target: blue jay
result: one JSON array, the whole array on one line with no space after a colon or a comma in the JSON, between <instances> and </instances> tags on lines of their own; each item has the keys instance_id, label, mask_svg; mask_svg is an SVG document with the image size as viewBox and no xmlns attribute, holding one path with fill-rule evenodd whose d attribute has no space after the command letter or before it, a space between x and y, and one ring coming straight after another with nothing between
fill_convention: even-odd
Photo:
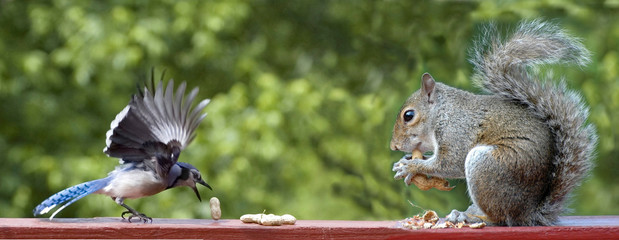
<instances>
[{"instance_id":1,"label":"blue jay","mask_svg":"<svg viewBox=\"0 0 619 240\"><path fill-rule=\"evenodd\" d=\"M111 124L111 128L106 134L106 147L102 151L110 157L120 158L120 165L104 178L91 181L70 187L53 195L44 201L34 209L34 216L46 213L58 205L65 203L51 215L50 220L64 208L87 195L94 193L110 196L117 204L128 209L120 215L124 219L125 214L129 214L128 221L135 217L146 223L153 219L124 204L124 199L133 199L153 195L170 188L184 186L191 187L201 202L201 198L195 184L200 184L212 189L201 177L200 172L193 166L187 163L177 161L181 152L195 137L195 130L207 114L200 114L210 100L206 99L192 108L192 103L198 92L197 86L185 97L186 82L182 83L174 93L174 83L171 79L163 90L163 76L155 90L154 77L151 76L151 86L144 86L143 91L138 85L138 93L133 95L129 103L115 118Z\"/></svg>"}]
</instances>

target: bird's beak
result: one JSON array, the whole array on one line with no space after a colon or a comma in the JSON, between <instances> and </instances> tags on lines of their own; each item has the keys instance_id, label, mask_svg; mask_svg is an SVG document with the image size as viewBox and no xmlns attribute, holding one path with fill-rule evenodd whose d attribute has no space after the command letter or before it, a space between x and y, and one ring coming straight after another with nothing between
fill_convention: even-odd
<instances>
[{"instance_id":1,"label":"bird's beak","mask_svg":"<svg viewBox=\"0 0 619 240\"><path fill-rule=\"evenodd\" d=\"M198 191L196 186L195 186L191 189L193 189L196 195L200 202L201 202L201 197L199 193L199 191ZM201 181L196 182L212 190L211 186L209 185L201 179L199 180Z\"/></svg>"}]
</instances>

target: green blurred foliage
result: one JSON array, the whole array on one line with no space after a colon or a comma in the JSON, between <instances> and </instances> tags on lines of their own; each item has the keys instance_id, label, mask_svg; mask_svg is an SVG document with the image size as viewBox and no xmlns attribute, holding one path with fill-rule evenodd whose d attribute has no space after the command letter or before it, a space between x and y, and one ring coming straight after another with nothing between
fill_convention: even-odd
<instances>
[{"instance_id":1,"label":"green blurred foliage","mask_svg":"<svg viewBox=\"0 0 619 240\"><path fill-rule=\"evenodd\" d=\"M102 154L105 134L113 117L127 104L137 82L146 79L150 68L155 66L158 77L165 68L167 76L201 88L200 97L213 100L206 110L209 114L199 128L197 138L183 153L181 159L198 167L215 191L200 189L204 198L215 196L221 199L223 218L236 218L245 213L290 213L302 219L400 219L422 211L407 202L446 214L452 209L465 209L469 203L463 180L451 181L458 187L452 192L421 191L393 179L392 165L403 153L389 151L389 144L393 122L401 104L419 85L419 75L427 71L446 84L474 91L468 78L471 74L466 51L481 24L492 20L511 27L521 19L543 18L559 22L573 34L580 37L593 54L593 62L584 69L552 68L557 75L565 75L570 87L582 93L591 110L590 121L598 127L600 138L595 170L574 196L574 214L619 214L619 185L617 181L619 133L612 126L619 126L619 14L619 1L536 0L520 1L201 1L20 1L2 0L0 4L0 159L0 217L29 217L37 204L52 194L72 185L104 176L118 163ZM152 197L126 201L129 205L155 217L184 218L209 218L208 203L198 203L188 187L165 191ZM63 210L59 217L118 216L123 209L106 197L94 194Z\"/></svg>"}]
</instances>

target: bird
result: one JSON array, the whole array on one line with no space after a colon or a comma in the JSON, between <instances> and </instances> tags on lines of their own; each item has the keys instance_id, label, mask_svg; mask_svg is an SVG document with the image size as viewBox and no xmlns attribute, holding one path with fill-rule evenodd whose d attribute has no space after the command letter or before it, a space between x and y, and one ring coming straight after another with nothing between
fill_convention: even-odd
<instances>
[{"instance_id":1,"label":"bird","mask_svg":"<svg viewBox=\"0 0 619 240\"><path fill-rule=\"evenodd\" d=\"M165 89L163 81L165 71L161 74L161 78L155 89L154 70L151 71L150 85L146 82L142 87L139 83L137 93L132 96L127 106L122 109L111 123L106 135L106 145L103 151L107 156L120 159L119 165L104 178L86 182L65 189L51 196L45 200L34 209L34 216L45 214L57 206L62 205L51 215L50 220L63 209L78 200L90 194L101 194L109 196L119 205L127 209L121 215L122 220L128 214L128 222L135 218L145 223L152 222L152 218L135 210L124 203L124 199L135 199L153 195L170 188L187 186L193 189L199 201L201 200L196 184L202 185L212 190L212 187L203 180L198 169L189 163L178 162L181 151L187 147L196 136L196 129L207 114L202 114L203 109L209 104L210 99L205 99L192 107L194 101L199 91L197 86L185 97L186 82L182 82L174 92L174 80L170 78Z\"/></svg>"}]
</instances>

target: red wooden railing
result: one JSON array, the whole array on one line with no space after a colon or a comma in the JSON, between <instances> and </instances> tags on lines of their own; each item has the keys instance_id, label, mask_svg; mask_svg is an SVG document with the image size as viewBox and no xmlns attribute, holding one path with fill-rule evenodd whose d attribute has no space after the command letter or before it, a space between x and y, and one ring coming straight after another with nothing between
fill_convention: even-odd
<instances>
[{"instance_id":1,"label":"red wooden railing","mask_svg":"<svg viewBox=\"0 0 619 240\"><path fill-rule=\"evenodd\" d=\"M52 221L42 218L0 218L0 238L43 238L66 239L76 238L119 239L163 239L167 238L202 239L369 239L496 239L619 239L619 216L569 216L562 217L558 226L546 227L486 227L482 229L444 229L410 230L397 227L398 221L345 221L323 220L299 220L295 225L273 226L264 226L253 224L246 224L236 219L213 220L191 219L153 219L153 223L141 224L123 222L118 218L63 219L59 218Z\"/></svg>"}]
</instances>

